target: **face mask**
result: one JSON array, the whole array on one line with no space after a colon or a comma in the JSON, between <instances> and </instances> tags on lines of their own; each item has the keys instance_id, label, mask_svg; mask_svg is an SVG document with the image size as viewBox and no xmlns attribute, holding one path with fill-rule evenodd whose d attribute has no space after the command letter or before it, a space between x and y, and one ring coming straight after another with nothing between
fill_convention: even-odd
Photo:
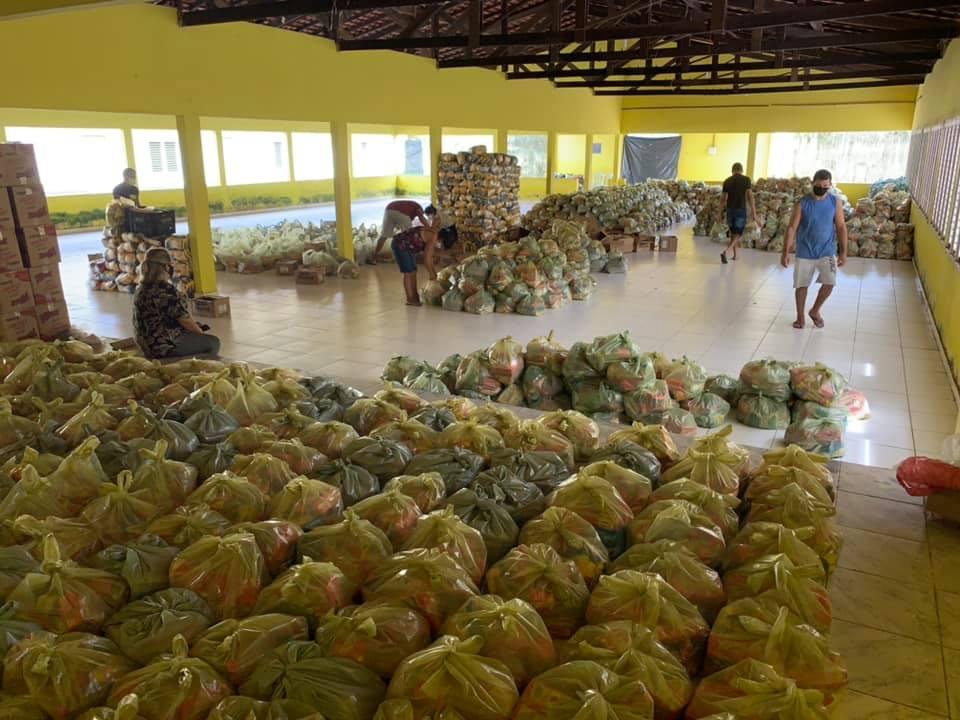
<instances>
[{"instance_id":1,"label":"face mask","mask_svg":"<svg viewBox=\"0 0 960 720\"><path fill-rule=\"evenodd\" d=\"M817 196L824 196L828 192L828 188L820 186L813 186L813 193Z\"/></svg>"}]
</instances>

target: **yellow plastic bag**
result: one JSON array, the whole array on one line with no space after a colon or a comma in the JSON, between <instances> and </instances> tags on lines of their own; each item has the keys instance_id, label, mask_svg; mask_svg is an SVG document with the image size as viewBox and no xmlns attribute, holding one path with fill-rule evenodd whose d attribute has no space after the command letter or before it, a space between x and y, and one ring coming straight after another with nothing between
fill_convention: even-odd
<instances>
[{"instance_id":1,"label":"yellow plastic bag","mask_svg":"<svg viewBox=\"0 0 960 720\"><path fill-rule=\"evenodd\" d=\"M57 429L56 434L67 442L70 447L78 447L90 434L105 430L114 430L119 422L106 410L104 396L94 390L90 395L90 403Z\"/></svg>"},{"instance_id":2,"label":"yellow plastic bag","mask_svg":"<svg viewBox=\"0 0 960 720\"><path fill-rule=\"evenodd\" d=\"M72 516L78 514L87 503L97 497L102 484L108 482L109 478L102 468L95 451L100 445L100 441L96 436L87 438L63 460L61 464L47 478L58 494L60 499L66 506L68 515Z\"/></svg>"},{"instance_id":3,"label":"yellow plastic bag","mask_svg":"<svg viewBox=\"0 0 960 720\"><path fill-rule=\"evenodd\" d=\"M633 520L628 529L630 544L651 543L660 540L671 540L679 543L691 551L704 563L711 566L716 564L725 548L725 541L721 529L696 504L683 500L665 500L652 503Z\"/></svg>"},{"instance_id":4,"label":"yellow plastic bag","mask_svg":"<svg viewBox=\"0 0 960 720\"><path fill-rule=\"evenodd\" d=\"M683 458L662 475L661 482L666 483L683 478L688 478L723 494L735 495L739 492L740 480L738 469L742 463L740 457L733 453L721 452L723 453L702 452L691 447Z\"/></svg>"},{"instance_id":5,"label":"yellow plastic bag","mask_svg":"<svg viewBox=\"0 0 960 720\"><path fill-rule=\"evenodd\" d=\"M519 423L518 417L510 410L497 403L487 402L473 408L469 413L469 420L493 428L502 435L516 429Z\"/></svg>"},{"instance_id":6,"label":"yellow plastic bag","mask_svg":"<svg viewBox=\"0 0 960 720\"><path fill-rule=\"evenodd\" d=\"M618 620L627 620L643 624L655 630L659 641L675 652L688 669L696 672L709 632L709 627L696 607L657 574L623 569L614 574L602 577L590 597L586 612L586 619L591 625Z\"/></svg>"},{"instance_id":7,"label":"yellow plastic bag","mask_svg":"<svg viewBox=\"0 0 960 720\"><path fill-rule=\"evenodd\" d=\"M238 368L239 377L233 397L225 404L224 409L243 426L249 426L255 424L261 417L278 409L277 401L260 383L253 373L243 368Z\"/></svg>"},{"instance_id":8,"label":"yellow plastic bag","mask_svg":"<svg viewBox=\"0 0 960 720\"><path fill-rule=\"evenodd\" d=\"M831 461L827 456L807 451L796 445L788 445L788 446L769 451L763 455L763 462L754 474L758 475L764 473L767 467L773 465L778 465L782 467L796 467L820 478L833 495L834 479L826 464Z\"/></svg>"},{"instance_id":9,"label":"yellow plastic bag","mask_svg":"<svg viewBox=\"0 0 960 720\"><path fill-rule=\"evenodd\" d=\"M277 435L262 425L253 425L248 427L243 427L235 431L228 436L227 441L238 453L245 455L249 455L257 453L270 442L277 440Z\"/></svg>"},{"instance_id":10,"label":"yellow plastic bag","mask_svg":"<svg viewBox=\"0 0 960 720\"><path fill-rule=\"evenodd\" d=\"M371 433L371 437L387 439L402 445L416 455L434 448L440 433L414 419L399 422L391 422L376 429Z\"/></svg>"},{"instance_id":11,"label":"yellow plastic bag","mask_svg":"<svg viewBox=\"0 0 960 720\"><path fill-rule=\"evenodd\" d=\"M641 422L634 422L631 427L616 431L610 435L607 441L611 445L623 440L634 442L654 454L664 470L668 468L680 459L680 453L672 437L663 425L658 424L646 425Z\"/></svg>"},{"instance_id":12,"label":"yellow plastic bag","mask_svg":"<svg viewBox=\"0 0 960 720\"><path fill-rule=\"evenodd\" d=\"M484 640L477 635L464 640L450 636L443 636L431 646L410 656L399 665L390 682L387 697L391 699L408 699L417 714L448 709L456 710L465 720L508 720L518 698L518 691L508 668L501 661L479 655Z\"/></svg>"},{"instance_id":13,"label":"yellow plastic bag","mask_svg":"<svg viewBox=\"0 0 960 720\"><path fill-rule=\"evenodd\" d=\"M707 677L701 681L687 710L686 718L698 720L717 712L730 712L739 720L767 720L772 717L781 720L827 720L828 715L823 705L823 696L819 691L799 689L793 680L781 676L768 664L754 660L744 660L739 663Z\"/></svg>"},{"instance_id":14,"label":"yellow plastic bag","mask_svg":"<svg viewBox=\"0 0 960 720\"><path fill-rule=\"evenodd\" d=\"M28 546L14 545L0 548L0 601L5 601L7 597L20 583L27 574L39 572L40 568L40 563Z\"/></svg>"},{"instance_id":15,"label":"yellow plastic bag","mask_svg":"<svg viewBox=\"0 0 960 720\"><path fill-rule=\"evenodd\" d=\"M266 521L241 523L231 526L225 534L231 534L237 532L247 532L254 536L263 556L268 573L272 576L278 575L286 569L295 555L298 543L303 534L302 530L295 524L285 520L264 520Z\"/></svg>"},{"instance_id":16,"label":"yellow plastic bag","mask_svg":"<svg viewBox=\"0 0 960 720\"><path fill-rule=\"evenodd\" d=\"M304 703L310 707L320 709L327 720L367 720L373 716L384 697L386 688L378 676L358 663L347 659L323 657L320 647L309 641L292 641L272 652L262 660L249 678L239 689L240 694L262 700L288 699Z\"/></svg>"},{"instance_id":17,"label":"yellow plastic bag","mask_svg":"<svg viewBox=\"0 0 960 720\"><path fill-rule=\"evenodd\" d=\"M419 517L411 533L401 549L408 550L419 548L437 548L451 556L461 567L467 571L473 581L479 585L483 579L487 564L487 551L482 534L468 525L455 514L451 505L445 508Z\"/></svg>"},{"instance_id":18,"label":"yellow plastic bag","mask_svg":"<svg viewBox=\"0 0 960 720\"><path fill-rule=\"evenodd\" d=\"M518 688L523 688L532 678L557 664L557 659L553 641L543 620L533 606L519 598L505 600L496 595L483 595L468 599L458 611L449 617L444 627L444 633L466 640L473 636L479 636L484 640L479 652L483 656L501 661L510 671Z\"/></svg>"},{"instance_id":19,"label":"yellow plastic bag","mask_svg":"<svg viewBox=\"0 0 960 720\"><path fill-rule=\"evenodd\" d=\"M217 512L204 505L180 506L172 513L158 517L150 523L146 529L146 533L159 537L169 544L181 548L186 547L207 536L218 536L226 532L230 525L229 521Z\"/></svg>"},{"instance_id":20,"label":"yellow plastic bag","mask_svg":"<svg viewBox=\"0 0 960 720\"><path fill-rule=\"evenodd\" d=\"M68 509L53 484L46 478L41 477L33 466L25 466L21 473L21 479L13 486L0 503L0 520L12 521L21 515L28 514L42 520L50 516L64 517L68 515Z\"/></svg>"},{"instance_id":21,"label":"yellow plastic bag","mask_svg":"<svg viewBox=\"0 0 960 720\"><path fill-rule=\"evenodd\" d=\"M654 716L654 703L643 682L637 679L625 678L593 661L579 660L565 663L549 670L534 678L526 688L515 708L512 720L569 720L573 719L640 720L652 720Z\"/></svg>"},{"instance_id":22,"label":"yellow plastic bag","mask_svg":"<svg viewBox=\"0 0 960 720\"><path fill-rule=\"evenodd\" d=\"M61 635L42 633L21 641L4 658L4 690L27 695L54 720L63 720L105 701L113 684L133 669L133 665L110 640L85 633L68 633Z\"/></svg>"},{"instance_id":23,"label":"yellow plastic bag","mask_svg":"<svg viewBox=\"0 0 960 720\"><path fill-rule=\"evenodd\" d=\"M582 473L603 478L614 486L633 513L638 513L646 506L653 491L653 484L648 478L628 468L623 467L612 461L605 460L592 463L581 469Z\"/></svg>"},{"instance_id":24,"label":"yellow plastic bag","mask_svg":"<svg viewBox=\"0 0 960 720\"><path fill-rule=\"evenodd\" d=\"M43 711L31 698L22 696L18 697L11 697L0 694L0 716L7 720L49 720L48 716Z\"/></svg>"},{"instance_id":25,"label":"yellow plastic bag","mask_svg":"<svg viewBox=\"0 0 960 720\"><path fill-rule=\"evenodd\" d=\"M313 423L302 430L298 437L304 444L319 451L332 460L339 459L348 444L360 436L355 429L346 423L335 421Z\"/></svg>"},{"instance_id":26,"label":"yellow plastic bag","mask_svg":"<svg viewBox=\"0 0 960 720\"><path fill-rule=\"evenodd\" d=\"M612 483L598 476L586 474L582 471L560 486L547 497L549 507L562 507L575 512L589 522L597 529L604 544L614 555L622 551L624 544L624 530L633 518L633 512Z\"/></svg>"},{"instance_id":27,"label":"yellow plastic bag","mask_svg":"<svg viewBox=\"0 0 960 720\"><path fill-rule=\"evenodd\" d=\"M371 496L353 505L351 509L355 512L358 517L369 521L378 527L387 535L394 547L402 547L412 534L415 526L421 516L421 512L415 500L395 489Z\"/></svg>"},{"instance_id":28,"label":"yellow plastic bag","mask_svg":"<svg viewBox=\"0 0 960 720\"><path fill-rule=\"evenodd\" d=\"M131 490L133 484L133 474L129 471L123 471L117 476L116 484L106 483L101 486L100 497L92 501L84 508L81 517L95 529L103 545L121 543L143 533L150 522L161 514L163 510L151 501L151 496L146 490Z\"/></svg>"},{"instance_id":29,"label":"yellow plastic bag","mask_svg":"<svg viewBox=\"0 0 960 720\"><path fill-rule=\"evenodd\" d=\"M719 565L724 572L755 561L764 556L780 554L786 555L796 565L807 565L820 560L818 555L807 543L814 535L814 527L791 529L779 523L758 521L746 524L738 534L729 542Z\"/></svg>"},{"instance_id":30,"label":"yellow plastic bag","mask_svg":"<svg viewBox=\"0 0 960 720\"><path fill-rule=\"evenodd\" d=\"M146 499L155 504L168 514L184 503L189 495L195 490L197 481L197 469L185 463L167 459L168 444L164 439L156 442L154 450L142 449L138 451L140 461L134 474L134 478L129 488L131 492L144 491Z\"/></svg>"},{"instance_id":31,"label":"yellow plastic bag","mask_svg":"<svg viewBox=\"0 0 960 720\"><path fill-rule=\"evenodd\" d=\"M339 520L343 511L343 499L339 489L320 480L297 477L286 484L282 490L273 496L268 506L268 513L269 518L287 520L306 529L319 525L324 525Z\"/></svg>"},{"instance_id":32,"label":"yellow plastic bag","mask_svg":"<svg viewBox=\"0 0 960 720\"><path fill-rule=\"evenodd\" d=\"M304 534L298 543L297 558L309 557L321 562L330 562L337 566L356 587L362 585L373 571L383 564L393 553L393 548L388 537L372 523L357 516L352 510L348 509L344 515L344 520L336 524L317 527Z\"/></svg>"},{"instance_id":33,"label":"yellow plastic bag","mask_svg":"<svg viewBox=\"0 0 960 720\"><path fill-rule=\"evenodd\" d=\"M446 488L442 476L436 472L427 472L417 475L402 475L395 477L383 486L383 491L390 491L396 489L414 499L422 513L428 513L439 508L443 503L446 493Z\"/></svg>"},{"instance_id":34,"label":"yellow plastic bag","mask_svg":"<svg viewBox=\"0 0 960 720\"><path fill-rule=\"evenodd\" d=\"M505 440L507 447L525 451L542 451L553 452L562 457L571 470L575 465L575 451L573 445L564 435L533 420L522 420L516 429L507 433Z\"/></svg>"},{"instance_id":35,"label":"yellow plastic bag","mask_svg":"<svg viewBox=\"0 0 960 720\"><path fill-rule=\"evenodd\" d=\"M247 455L240 455L235 458L230 471L245 478L259 489L262 494L269 497L281 491L286 484L299 475L292 470L287 462L274 454L257 452ZM273 446L271 441L267 446Z\"/></svg>"},{"instance_id":36,"label":"yellow plastic bag","mask_svg":"<svg viewBox=\"0 0 960 720\"><path fill-rule=\"evenodd\" d=\"M688 479L683 478L660 485L650 496L650 502L675 499L685 500L698 506L722 531L725 539L731 538L739 531L739 518L736 511L740 504L740 500L734 495L720 493L702 484Z\"/></svg>"},{"instance_id":37,"label":"yellow plastic bag","mask_svg":"<svg viewBox=\"0 0 960 720\"><path fill-rule=\"evenodd\" d=\"M705 674L716 672L745 659L752 658L769 664L780 674L795 680L799 688L820 690L828 701L835 692L847 685L847 674L839 655L830 649L828 639L787 608L778 606L774 601L745 598L731 603L719 615L711 631L705 665Z\"/></svg>"},{"instance_id":38,"label":"yellow plastic bag","mask_svg":"<svg viewBox=\"0 0 960 720\"><path fill-rule=\"evenodd\" d=\"M223 537L203 537L188 547L173 560L170 569L170 586L191 589L206 601L219 619L250 615L261 590L269 581L262 555L253 535L246 533L238 533Z\"/></svg>"},{"instance_id":39,"label":"yellow plastic bag","mask_svg":"<svg viewBox=\"0 0 960 720\"><path fill-rule=\"evenodd\" d=\"M128 674L115 684L109 700L110 704L115 706L128 694L136 694L140 700L140 712L148 720L204 720L212 709L223 699L233 693L229 683L204 661L188 656L188 642L181 636L177 636L172 643L172 654L161 656L149 665Z\"/></svg>"},{"instance_id":40,"label":"yellow plastic bag","mask_svg":"<svg viewBox=\"0 0 960 720\"><path fill-rule=\"evenodd\" d=\"M520 545L489 569L487 576L487 587L491 593L506 598L520 598L531 604L541 615L552 636L559 638L569 638L582 623L589 596L589 591L574 562L563 560L552 547L544 544Z\"/></svg>"},{"instance_id":41,"label":"yellow plastic bag","mask_svg":"<svg viewBox=\"0 0 960 720\"><path fill-rule=\"evenodd\" d=\"M266 701L261 701L241 696L233 696L223 699L209 714L207 720L326 720L320 712L301 702L287 699Z\"/></svg>"},{"instance_id":42,"label":"yellow plastic bag","mask_svg":"<svg viewBox=\"0 0 960 720\"><path fill-rule=\"evenodd\" d=\"M406 657L426 647L430 642L431 636L430 625L421 614L403 604L388 602L373 602L347 608L336 614L329 614L319 620L314 640L326 656L350 659L366 667L384 678L389 678Z\"/></svg>"},{"instance_id":43,"label":"yellow plastic bag","mask_svg":"<svg viewBox=\"0 0 960 720\"><path fill-rule=\"evenodd\" d=\"M539 416L537 422L559 433L568 439L574 449L575 459L582 461L587 459L598 449L600 442L600 434L599 427L596 422L587 416L574 410L558 410Z\"/></svg>"},{"instance_id":44,"label":"yellow plastic bag","mask_svg":"<svg viewBox=\"0 0 960 720\"><path fill-rule=\"evenodd\" d=\"M654 631L642 624L628 621L615 621L598 625L591 625L581 628L565 646L564 661L589 660L632 680L640 680L653 698L655 717L660 718L677 718L693 695L693 685L686 669L667 647L658 641Z\"/></svg>"},{"instance_id":45,"label":"yellow plastic bag","mask_svg":"<svg viewBox=\"0 0 960 720\"><path fill-rule=\"evenodd\" d=\"M99 707L91 709L77 716L76 720L145 720L139 712L139 699L135 694L130 694L121 699L116 708L104 707Z\"/></svg>"},{"instance_id":46,"label":"yellow plastic bag","mask_svg":"<svg viewBox=\"0 0 960 720\"><path fill-rule=\"evenodd\" d=\"M124 581L115 575L91 568L82 567L70 560L61 560L59 545L51 534L43 539L43 560L39 572L28 573L10 594L7 601L17 603L19 618L35 622L51 632L98 631L105 621L127 601L128 589Z\"/></svg>"},{"instance_id":47,"label":"yellow plastic bag","mask_svg":"<svg viewBox=\"0 0 960 720\"><path fill-rule=\"evenodd\" d=\"M481 424L474 420L456 422L448 426L437 437L435 445L439 448L449 448L458 447L476 453L487 460L493 452L506 446L504 440L498 431L489 425Z\"/></svg>"},{"instance_id":48,"label":"yellow plastic bag","mask_svg":"<svg viewBox=\"0 0 960 720\"><path fill-rule=\"evenodd\" d=\"M185 505L205 504L234 523L261 521L266 511L267 499L261 489L245 478L228 471L210 477L187 498Z\"/></svg>"},{"instance_id":49,"label":"yellow plastic bag","mask_svg":"<svg viewBox=\"0 0 960 720\"><path fill-rule=\"evenodd\" d=\"M98 536L91 524L80 518L60 518L53 515L41 520L29 515L21 515L12 522L11 530L16 540L30 551L38 560L42 555L42 538L49 534L53 534L61 548L62 556L82 563L101 548L101 544Z\"/></svg>"},{"instance_id":50,"label":"yellow plastic bag","mask_svg":"<svg viewBox=\"0 0 960 720\"><path fill-rule=\"evenodd\" d=\"M324 562L317 562L305 557L303 562L288 569L260 592L253 614L280 613L305 617L312 627L325 614L347 606L350 602L355 588L335 564Z\"/></svg>"},{"instance_id":51,"label":"yellow plastic bag","mask_svg":"<svg viewBox=\"0 0 960 720\"><path fill-rule=\"evenodd\" d=\"M407 419L407 413L398 406L373 398L360 398L345 412L344 421L351 426L361 435L367 436L374 430L391 422L403 421ZM324 452L327 456L331 457L328 453Z\"/></svg>"},{"instance_id":52,"label":"yellow plastic bag","mask_svg":"<svg viewBox=\"0 0 960 720\"><path fill-rule=\"evenodd\" d=\"M207 603L193 591L177 588L169 588L152 594L128 604L110 618L104 626L105 633L129 657L143 666L169 650L175 637L181 635L190 643L214 622L213 612Z\"/></svg>"},{"instance_id":53,"label":"yellow plastic bag","mask_svg":"<svg viewBox=\"0 0 960 720\"><path fill-rule=\"evenodd\" d=\"M827 505L833 503L833 484L824 482L823 477L798 467L788 467L776 465L764 465L762 469L753 475L743 496L745 501L752 501L762 497L772 491L780 489L791 483L795 483L822 504Z\"/></svg>"},{"instance_id":54,"label":"yellow plastic bag","mask_svg":"<svg viewBox=\"0 0 960 720\"><path fill-rule=\"evenodd\" d=\"M397 553L384 561L368 578L363 588L363 593L365 601L386 601L403 603L421 612L429 620L432 630L439 631L447 617L458 609L469 598L480 593L469 576L451 557L438 550L417 549Z\"/></svg>"},{"instance_id":55,"label":"yellow plastic bag","mask_svg":"<svg viewBox=\"0 0 960 720\"><path fill-rule=\"evenodd\" d=\"M305 618L275 613L269 613L239 620L235 619L225 620L210 627L191 642L191 655L206 662L224 677L236 686L244 683L260 661L274 650L291 641L309 639L309 627Z\"/></svg>"},{"instance_id":56,"label":"yellow plastic bag","mask_svg":"<svg viewBox=\"0 0 960 720\"><path fill-rule=\"evenodd\" d=\"M609 559L609 554L594 527L575 512L563 507L549 507L539 516L527 522L520 531L519 540L520 544L530 545L536 543L543 543L550 546L565 560L573 561L589 587L593 586L602 573L605 564Z\"/></svg>"}]
</instances>

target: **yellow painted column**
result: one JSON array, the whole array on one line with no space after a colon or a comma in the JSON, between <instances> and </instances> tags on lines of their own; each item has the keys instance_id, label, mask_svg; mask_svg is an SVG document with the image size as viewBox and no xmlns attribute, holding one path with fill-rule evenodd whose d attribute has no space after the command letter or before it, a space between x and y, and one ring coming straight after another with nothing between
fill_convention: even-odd
<instances>
[{"instance_id":1,"label":"yellow painted column","mask_svg":"<svg viewBox=\"0 0 960 720\"><path fill-rule=\"evenodd\" d=\"M293 144L293 135L291 131L286 132L288 148L288 182L292 184L296 183L295 168L295 162Z\"/></svg>"},{"instance_id":2,"label":"yellow painted column","mask_svg":"<svg viewBox=\"0 0 960 720\"><path fill-rule=\"evenodd\" d=\"M556 171L558 156L559 134L555 131L548 131L548 137L547 160L546 164L547 182L547 194L553 194L555 186L555 180L554 175Z\"/></svg>"},{"instance_id":3,"label":"yellow painted column","mask_svg":"<svg viewBox=\"0 0 960 720\"><path fill-rule=\"evenodd\" d=\"M136 170L136 157L131 128L125 127L123 130L127 166L135 170Z\"/></svg>"},{"instance_id":4,"label":"yellow painted column","mask_svg":"<svg viewBox=\"0 0 960 720\"><path fill-rule=\"evenodd\" d=\"M194 278L198 294L209 294L217 292L217 284L210 221L209 202L204 170L200 120L197 114L176 116L184 180L184 187Z\"/></svg>"},{"instance_id":5,"label":"yellow painted column","mask_svg":"<svg viewBox=\"0 0 960 720\"><path fill-rule=\"evenodd\" d=\"M588 133L585 137L584 175L584 190L590 190L593 184L593 153L594 135Z\"/></svg>"},{"instance_id":6,"label":"yellow painted column","mask_svg":"<svg viewBox=\"0 0 960 720\"><path fill-rule=\"evenodd\" d=\"M614 148L614 166L612 183L615 187L621 184L624 135L618 134L615 139Z\"/></svg>"},{"instance_id":7,"label":"yellow painted column","mask_svg":"<svg viewBox=\"0 0 960 720\"><path fill-rule=\"evenodd\" d=\"M504 129L499 129L497 132L496 146L495 152L504 154L508 152L508 130Z\"/></svg>"},{"instance_id":8,"label":"yellow painted column","mask_svg":"<svg viewBox=\"0 0 960 720\"><path fill-rule=\"evenodd\" d=\"M231 211L231 198L227 181L226 172L226 167L222 131L218 130L215 133L217 145L218 164L220 180L220 191L225 213Z\"/></svg>"},{"instance_id":9,"label":"yellow painted column","mask_svg":"<svg viewBox=\"0 0 960 720\"><path fill-rule=\"evenodd\" d=\"M438 205L439 171L439 161L441 153L442 143L442 127L438 126L431 126L429 129L429 137L431 190L431 196L434 203Z\"/></svg>"},{"instance_id":10,"label":"yellow painted column","mask_svg":"<svg viewBox=\"0 0 960 720\"><path fill-rule=\"evenodd\" d=\"M5 127L1 125L0 126L0 143L5 143L6 141Z\"/></svg>"},{"instance_id":11,"label":"yellow painted column","mask_svg":"<svg viewBox=\"0 0 960 720\"><path fill-rule=\"evenodd\" d=\"M351 185L351 158L350 135L348 124L343 121L330 122L334 175L334 184L337 244L339 253L349 259L354 259L354 251L352 230Z\"/></svg>"},{"instance_id":12,"label":"yellow painted column","mask_svg":"<svg viewBox=\"0 0 960 720\"><path fill-rule=\"evenodd\" d=\"M749 135L747 156L746 161L746 175L751 178L756 178L756 170L757 148L758 134L752 131Z\"/></svg>"}]
</instances>

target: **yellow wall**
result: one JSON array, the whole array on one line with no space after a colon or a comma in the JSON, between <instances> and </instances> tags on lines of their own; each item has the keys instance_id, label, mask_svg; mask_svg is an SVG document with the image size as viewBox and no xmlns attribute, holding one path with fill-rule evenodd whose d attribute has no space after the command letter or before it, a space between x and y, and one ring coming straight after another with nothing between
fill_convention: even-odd
<instances>
[{"instance_id":1,"label":"yellow wall","mask_svg":"<svg viewBox=\"0 0 960 720\"><path fill-rule=\"evenodd\" d=\"M4 75L2 104L17 107L181 114L192 113L203 116L377 123L388 114L394 124L458 127L499 127L509 117L511 129L615 132L619 129L620 99L595 97L587 90L558 90L547 81L509 82L501 73L482 69L438 70L430 59L394 52L338 53L332 42L303 34L246 23L179 29L174 9L139 3L14 19L0 23L0 63L18 70Z\"/></svg>"},{"instance_id":2,"label":"yellow wall","mask_svg":"<svg viewBox=\"0 0 960 720\"><path fill-rule=\"evenodd\" d=\"M690 180L701 180L713 183L719 182L729 176L732 164L739 161L746 169L749 137L748 133L684 133L682 137L681 148L678 164L678 178ZM713 144L717 149L716 155L710 155L708 149Z\"/></svg>"},{"instance_id":3,"label":"yellow wall","mask_svg":"<svg viewBox=\"0 0 960 720\"><path fill-rule=\"evenodd\" d=\"M911 86L856 90L824 90L790 93L724 96L683 96L627 97L623 99L622 132L681 133L803 132L905 130L911 128L916 89Z\"/></svg>"},{"instance_id":4,"label":"yellow wall","mask_svg":"<svg viewBox=\"0 0 960 720\"><path fill-rule=\"evenodd\" d=\"M562 174L583 175L585 170L585 135L559 134L557 141L557 159L554 171Z\"/></svg>"},{"instance_id":5,"label":"yellow wall","mask_svg":"<svg viewBox=\"0 0 960 720\"><path fill-rule=\"evenodd\" d=\"M431 177L428 175L419 176L409 175L401 175L396 178L395 190L398 195L417 196L429 196L431 193Z\"/></svg>"},{"instance_id":6,"label":"yellow wall","mask_svg":"<svg viewBox=\"0 0 960 720\"><path fill-rule=\"evenodd\" d=\"M960 266L948 253L941 239L919 210L914 206L911 215L915 228L915 263L929 301L933 316L955 380L960 383ZM919 91L914 122L915 129L931 126L960 115L960 95L957 91L957 79L960 75L960 41L953 40Z\"/></svg>"},{"instance_id":7,"label":"yellow wall","mask_svg":"<svg viewBox=\"0 0 960 720\"><path fill-rule=\"evenodd\" d=\"M616 143L616 135L610 134L597 134L593 136L593 143L600 143L601 147L601 153L593 155L592 168L592 173L595 181L599 175L605 176L607 184L613 184L614 180L613 176L615 163Z\"/></svg>"},{"instance_id":8,"label":"yellow wall","mask_svg":"<svg viewBox=\"0 0 960 720\"><path fill-rule=\"evenodd\" d=\"M545 196L547 191L547 182L546 178L538 178L520 177L520 191L519 195L521 200L532 200L539 199Z\"/></svg>"}]
</instances>

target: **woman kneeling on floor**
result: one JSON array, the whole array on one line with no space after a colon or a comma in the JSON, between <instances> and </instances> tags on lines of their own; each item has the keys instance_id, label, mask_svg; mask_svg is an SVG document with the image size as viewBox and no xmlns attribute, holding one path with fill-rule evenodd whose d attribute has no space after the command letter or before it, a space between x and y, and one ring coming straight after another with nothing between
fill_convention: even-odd
<instances>
[{"instance_id":1,"label":"woman kneeling on floor","mask_svg":"<svg viewBox=\"0 0 960 720\"><path fill-rule=\"evenodd\" d=\"M134 295L133 323L137 343L147 358L154 359L200 355L215 355L219 352L220 342L216 336L203 332L208 328L197 323L190 315L185 298L181 296L171 282L171 257L164 248L153 248L148 251L141 267L141 281Z\"/></svg>"}]
</instances>

